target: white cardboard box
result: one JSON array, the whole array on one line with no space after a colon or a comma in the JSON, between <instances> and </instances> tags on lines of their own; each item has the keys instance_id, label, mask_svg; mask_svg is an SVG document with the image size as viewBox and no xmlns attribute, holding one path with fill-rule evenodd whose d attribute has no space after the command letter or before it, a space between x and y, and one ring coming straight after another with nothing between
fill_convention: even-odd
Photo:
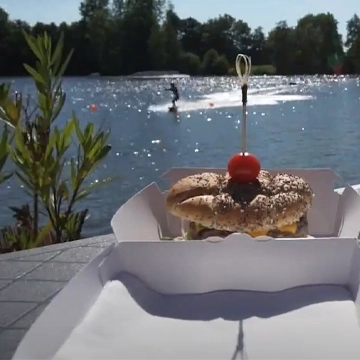
<instances>
[{"instance_id":1,"label":"white cardboard box","mask_svg":"<svg viewBox=\"0 0 360 360\"><path fill-rule=\"evenodd\" d=\"M58 352L56 359L170 359L230 359L237 346L251 359L359 359L360 355L359 301L360 251L356 240L351 238L333 239L255 241L246 235L242 240L232 236L221 242L125 242L116 244L100 255L73 279L45 310L26 335L13 359L50 359ZM107 281L120 279L115 306L101 309L94 304L102 293ZM98 318L91 329L83 325L84 318L108 311L103 320ZM107 339L84 334L84 328L90 333L101 331ZM244 330L239 334L239 323Z\"/></svg>"},{"instance_id":2,"label":"white cardboard box","mask_svg":"<svg viewBox=\"0 0 360 360\"><path fill-rule=\"evenodd\" d=\"M14 359L155 359L237 359L236 353L251 359L360 359L359 299L360 263L360 250L357 239L360 227L360 196L349 186L339 195L333 191L334 174L328 170L295 170L311 183L315 193L314 204L309 213L311 233L322 237L313 239L273 239L266 237L255 239L243 234L234 234L225 239L213 238L206 241L171 242L158 240L158 222L165 233L176 231L177 223L164 212L164 197L155 184L151 184L121 207L114 217L112 224L119 243L108 248L81 271L55 298L29 330L14 355ZM112 285L112 302L100 302ZM183 170L174 169L168 176L174 181Z\"/></svg>"}]
</instances>

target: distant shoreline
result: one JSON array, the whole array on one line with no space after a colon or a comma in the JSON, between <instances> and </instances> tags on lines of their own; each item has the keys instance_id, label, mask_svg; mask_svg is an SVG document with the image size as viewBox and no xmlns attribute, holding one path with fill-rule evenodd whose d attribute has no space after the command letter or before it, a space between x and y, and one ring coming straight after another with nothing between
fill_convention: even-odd
<instances>
[{"instance_id":1,"label":"distant shoreline","mask_svg":"<svg viewBox=\"0 0 360 360\"><path fill-rule=\"evenodd\" d=\"M354 74L343 74L339 75L331 74L332 75L326 74L317 74L313 75L305 74L280 75L273 74L275 75L252 75L252 77L311 77L320 76L320 77L324 76L329 77L339 77L358 78L360 75ZM68 78L82 78L82 79L86 78L91 79L91 78L95 79L110 80L129 80L131 77L131 75L101 75L97 77L93 77L88 75L66 75L62 77L65 79ZM213 77L232 78L237 76L235 75L225 75L221 76L211 75L188 75L183 78L206 78L210 77L215 78ZM12 76L0 76L0 80L9 80L30 78L30 76L23 75L23 76L16 75ZM158 79L172 77L174 76L168 76L170 77L163 76ZM135 80L137 78L132 78Z\"/></svg>"}]
</instances>

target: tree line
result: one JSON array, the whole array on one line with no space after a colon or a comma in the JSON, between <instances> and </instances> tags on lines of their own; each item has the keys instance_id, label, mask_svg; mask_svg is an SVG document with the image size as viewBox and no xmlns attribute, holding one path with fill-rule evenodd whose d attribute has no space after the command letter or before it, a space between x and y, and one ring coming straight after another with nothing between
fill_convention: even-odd
<instances>
[{"instance_id":1,"label":"tree line","mask_svg":"<svg viewBox=\"0 0 360 360\"><path fill-rule=\"evenodd\" d=\"M296 26L290 27L285 20L280 22L266 35L261 26L252 30L245 20L236 19L226 14L202 23L191 17L182 19L178 16L174 7L163 0L83 0L79 7L80 20L72 23L50 24L38 23L32 26L22 20L11 20L7 12L0 8L0 76L16 76L25 75L23 64L31 61L31 53L25 42L22 34L23 30L35 36L47 32L55 42L62 32L65 36L65 51L76 50L65 74L82 76L97 73L104 75L126 75L141 71L153 71L175 70L192 75L234 75L234 61L238 52L251 56L255 74L270 74L275 73L280 75L303 74L360 74L360 19L356 14L347 22L347 34L345 39L339 34L337 21L331 13L310 14L299 19Z\"/></svg>"}]
</instances>

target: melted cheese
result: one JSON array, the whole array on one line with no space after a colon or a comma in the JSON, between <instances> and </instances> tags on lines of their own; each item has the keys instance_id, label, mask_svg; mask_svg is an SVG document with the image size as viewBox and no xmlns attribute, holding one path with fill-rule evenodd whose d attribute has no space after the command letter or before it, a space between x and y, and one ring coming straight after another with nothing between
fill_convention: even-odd
<instances>
[{"instance_id":1,"label":"melted cheese","mask_svg":"<svg viewBox=\"0 0 360 360\"><path fill-rule=\"evenodd\" d=\"M247 234L254 238L257 237L261 236L265 236L267 235L267 231L253 231L255 232L250 232Z\"/></svg>"},{"instance_id":2,"label":"melted cheese","mask_svg":"<svg viewBox=\"0 0 360 360\"><path fill-rule=\"evenodd\" d=\"M297 224L295 223L293 224L281 227L282 228L278 229L279 231L288 233L292 234L296 234L297 228ZM257 237L262 236L266 236L268 232L264 231L255 231L253 232L249 232L248 234L254 238Z\"/></svg>"},{"instance_id":3,"label":"melted cheese","mask_svg":"<svg viewBox=\"0 0 360 360\"><path fill-rule=\"evenodd\" d=\"M288 225L280 228L279 230L283 232L287 232L292 234L296 234L297 229L297 225L295 222L294 224Z\"/></svg>"},{"instance_id":4,"label":"melted cheese","mask_svg":"<svg viewBox=\"0 0 360 360\"><path fill-rule=\"evenodd\" d=\"M279 231L284 232L290 233L292 234L296 234L297 229L297 225L295 222L294 224L288 225L280 228ZM265 236L267 235L267 231L255 231L253 232L249 232L248 234L253 237ZM207 228L198 223L196 223L195 226L196 228L196 232L199 232Z\"/></svg>"}]
</instances>

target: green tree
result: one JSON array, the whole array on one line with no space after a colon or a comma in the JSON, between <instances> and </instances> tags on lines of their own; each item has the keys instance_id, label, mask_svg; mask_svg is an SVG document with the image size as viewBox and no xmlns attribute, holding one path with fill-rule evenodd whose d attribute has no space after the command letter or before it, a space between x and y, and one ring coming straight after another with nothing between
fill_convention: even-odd
<instances>
[{"instance_id":1,"label":"green tree","mask_svg":"<svg viewBox=\"0 0 360 360\"><path fill-rule=\"evenodd\" d=\"M229 64L225 56L223 55L219 56L218 52L214 49L210 49L204 56L203 61L201 66L202 72L206 74L217 75L227 75L229 71Z\"/></svg>"},{"instance_id":2,"label":"green tree","mask_svg":"<svg viewBox=\"0 0 360 360\"><path fill-rule=\"evenodd\" d=\"M231 16L226 14L217 18L208 20L202 27L203 38L204 48L203 50L207 52L208 50L213 49L220 53L225 54L229 57L233 57L237 55L236 44L235 45L237 33L235 28L236 24L236 20Z\"/></svg>"},{"instance_id":3,"label":"green tree","mask_svg":"<svg viewBox=\"0 0 360 360\"><path fill-rule=\"evenodd\" d=\"M149 70L149 58L152 62L149 50L149 41L152 30L156 24L157 9L155 0L142 0L132 1L128 0L125 4L125 13L123 18L122 27L124 32L122 49L125 56L123 60L123 73L128 74L140 71Z\"/></svg>"},{"instance_id":4,"label":"green tree","mask_svg":"<svg viewBox=\"0 0 360 360\"><path fill-rule=\"evenodd\" d=\"M249 26L245 21L241 20L237 20L234 24L233 29L233 36L236 49L236 54L241 53L247 54L251 48L252 44L251 28Z\"/></svg>"},{"instance_id":5,"label":"green tree","mask_svg":"<svg viewBox=\"0 0 360 360\"><path fill-rule=\"evenodd\" d=\"M228 74L229 70L229 63L225 55L222 55L217 57L212 66L212 72L214 75L223 76Z\"/></svg>"},{"instance_id":6,"label":"green tree","mask_svg":"<svg viewBox=\"0 0 360 360\"><path fill-rule=\"evenodd\" d=\"M270 31L268 38L268 46L271 53L271 61L274 66L279 74L288 75L293 73L292 69L294 64L297 53L297 46L295 30L287 25L286 21L282 21L277 23L276 27Z\"/></svg>"},{"instance_id":7,"label":"green tree","mask_svg":"<svg viewBox=\"0 0 360 360\"><path fill-rule=\"evenodd\" d=\"M199 54L202 50L203 46L202 39L202 27L201 23L191 17L186 19L180 20L179 29L179 38L181 42L183 50L187 52L195 54Z\"/></svg>"},{"instance_id":8,"label":"green tree","mask_svg":"<svg viewBox=\"0 0 360 360\"><path fill-rule=\"evenodd\" d=\"M165 21L163 25L164 47L166 59L165 65L167 69L174 69L178 68L178 60L180 55L182 51L181 44L178 38L178 33L177 29L179 24L179 19L173 11L171 7L166 11L166 17Z\"/></svg>"},{"instance_id":9,"label":"green tree","mask_svg":"<svg viewBox=\"0 0 360 360\"><path fill-rule=\"evenodd\" d=\"M266 37L263 31L263 27L257 27L251 34L251 39L249 42L251 43L251 47L249 52L252 59L253 63L258 64L266 64L268 61L269 55L266 51Z\"/></svg>"},{"instance_id":10,"label":"green tree","mask_svg":"<svg viewBox=\"0 0 360 360\"><path fill-rule=\"evenodd\" d=\"M150 36L148 42L148 46L150 57L150 65L151 69L156 70L163 70L166 66L168 60L166 55L166 41L165 34L158 24L154 24L151 30Z\"/></svg>"},{"instance_id":11,"label":"green tree","mask_svg":"<svg viewBox=\"0 0 360 360\"><path fill-rule=\"evenodd\" d=\"M192 75L196 75L200 73L201 66L201 62L200 57L194 54L190 53L184 53L180 56L179 61L179 71L186 74Z\"/></svg>"},{"instance_id":12,"label":"green tree","mask_svg":"<svg viewBox=\"0 0 360 360\"><path fill-rule=\"evenodd\" d=\"M59 25L38 23L31 27L27 23L20 20L11 20L5 10L0 9L0 48L2 55L0 59L0 75L26 75L22 64L29 61L31 55L22 35L23 29L35 36L45 31L56 41L62 32L65 34L65 50L76 49L67 70L66 75L87 75L94 72L99 72L104 75L125 75L140 71L176 69L194 74L214 75L214 68L206 72L209 67L198 66L198 60L203 58L209 50L213 49L224 57L218 61L226 66L225 58L232 66L238 53L244 53L251 56L255 73L272 73L275 65L278 74L301 74L332 73L334 69L334 58L337 66L343 62L342 70L354 73L360 73L359 17L355 15L348 21L348 32L344 50L336 19L331 13L309 14L299 19L296 27L290 27L283 21L278 24L266 35L261 26L251 29L245 19L236 19L227 13L201 23L194 18L180 19L173 4L164 0L82 0L79 8L80 20L70 24L64 22Z\"/></svg>"},{"instance_id":13,"label":"green tree","mask_svg":"<svg viewBox=\"0 0 360 360\"><path fill-rule=\"evenodd\" d=\"M91 53L86 60L92 62L92 72L100 72L102 69L102 65L104 57L104 52L107 36L108 22L110 14L109 7L109 0L85 0L80 3L79 9L85 37L88 40Z\"/></svg>"},{"instance_id":14,"label":"green tree","mask_svg":"<svg viewBox=\"0 0 360 360\"><path fill-rule=\"evenodd\" d=\"M124 13L124 5L125 1L123 0L112 0L110 4L110 13L112 17L116 19L120 19L123 17Z\"/></svg>"},{"instance_id":15,"label":"green tree","mask_svg":"<svg viewBox=\"0 0 360 360\"><path fill-rule=\"evenodd\" d=\"M360 18L356 14L347 22L347 35L345 44L347 48L347 65L350 72L360 74Z\"/></svg>"},{"instance_id":16,"label":"green tree","mask_svg":"<svg viewBox=\"0 0 360 360\"><path fill-rule=\"evenodd\" d=\"M332 14L326 13L328 14L308 15L299 20L295 30L296 38L298 47L296 55L296 67L299 72L312 74L319 73L328 73L332 72L328 64L328 59L336 54L343 55L342 40L337 28L337 22Z\"/></svg>"}]
</instances>

